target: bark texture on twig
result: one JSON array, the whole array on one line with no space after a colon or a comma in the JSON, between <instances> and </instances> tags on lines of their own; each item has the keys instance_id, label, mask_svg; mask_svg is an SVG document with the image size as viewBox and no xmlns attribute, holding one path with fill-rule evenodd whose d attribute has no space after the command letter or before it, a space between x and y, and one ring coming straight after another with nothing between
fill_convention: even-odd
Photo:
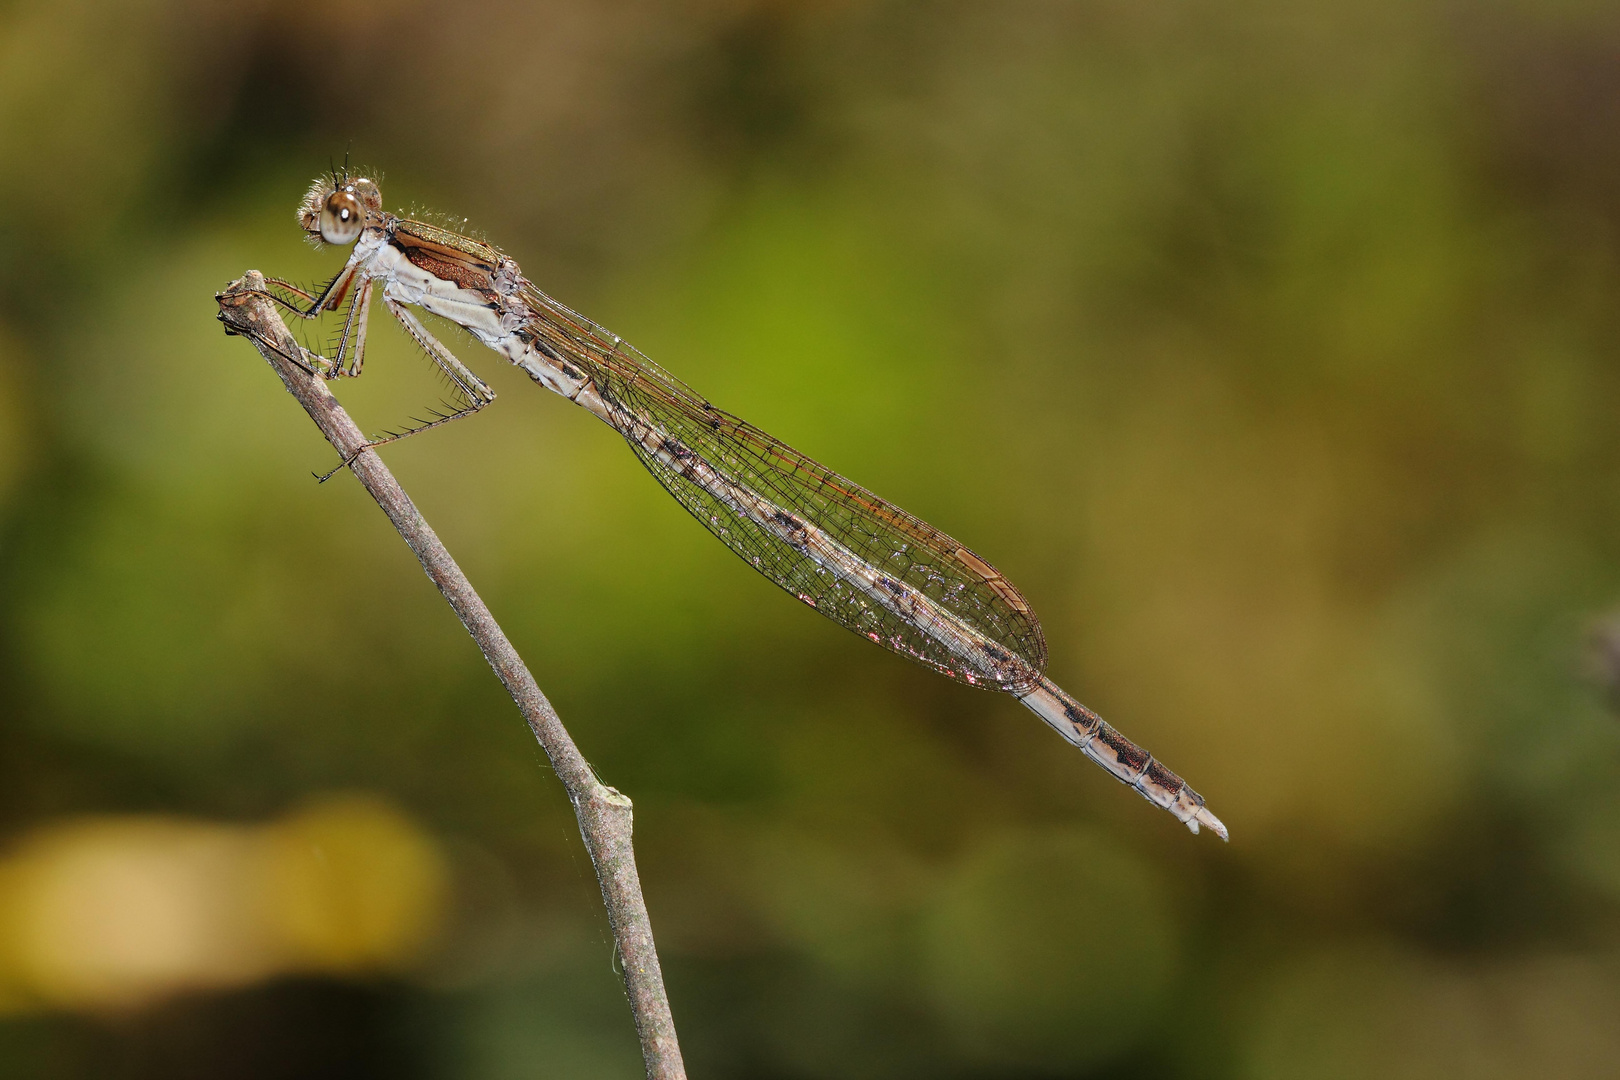
<instances>
[{"instance_id":1,"label":"bark texture on twig","mask_svg":"<svg viewBox=\"0 0 1620 1080\"><path fill-rule=\"evenodd\" d=\"M344 460L354 457L350 468L387 515L462 622L514 700L568 792L597 875L622 964L624 981L641 1043L648 1077L657 1080L684 1078L685 1073L634 859L631 800L598 780L522 660L461 570L378 456L364 447L365 437L312 369L308 356L289 331L265 291L264 278L256 271L249 271L216 297L227 333L249 338Z\"/></svg>"}]
</instances>

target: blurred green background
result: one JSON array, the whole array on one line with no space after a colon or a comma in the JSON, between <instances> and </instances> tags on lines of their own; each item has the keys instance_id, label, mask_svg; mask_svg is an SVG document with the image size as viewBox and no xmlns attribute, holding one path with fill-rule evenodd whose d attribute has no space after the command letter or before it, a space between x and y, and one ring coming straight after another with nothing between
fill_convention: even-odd
<instances>
[{"instance_id":1,"label":"blurred green background","mask_svg":"<svg viewBox=\"0 0 1620 1080\"><path fill-rule=\"evenodd\" d=\"M736 561L657 487L614 433L463 339L447 338L502 396L480 417L393 447L385 456L500 617L602 777L634 797L643 881L694 1078L1620 1076L1620 629L1605 620L1620 601L1620 8L1571 0L1320 4L1017 0L1001 4L732 0L429 4L11 0L0 8L0 1073L0 1077L636 1077L640 1063L595 885L561 789L473 645L353 479L312 482L335 458L249 346L221 336L211 295L248 268L313 282L342 263L301 243L292 210L311 177L345 155L380 172L387 205L465 215L548 292L618 332L713 399L948 531L999 565L1044 618L1054 678L1188 778L1232 829L1231 846L1188 832L1089 765L1011 699L953 685L817 618ZM435 400L426 365L378 309L366 377L336 389L364 425L381 430Z\"/></svg>"}]
</instances>

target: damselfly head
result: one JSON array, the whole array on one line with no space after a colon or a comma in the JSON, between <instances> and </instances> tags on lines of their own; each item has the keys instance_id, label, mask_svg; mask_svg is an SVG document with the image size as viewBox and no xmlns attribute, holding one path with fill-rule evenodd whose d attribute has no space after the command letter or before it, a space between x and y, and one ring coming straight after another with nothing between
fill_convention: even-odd
<instances>
[{"instance_id":1,"label":"damselfly head","mask_svg":"<svg viewBox=\"0 0 1620 1080\"><path fill-rule=\"evenodd\" d=\"M364 177L352 178L342 175L320 177L311 186L298 210L298 221L312 242L344 246L353 243L375 216L381 213L380 191L374 181Z\"/></svg>"}]
</instances>

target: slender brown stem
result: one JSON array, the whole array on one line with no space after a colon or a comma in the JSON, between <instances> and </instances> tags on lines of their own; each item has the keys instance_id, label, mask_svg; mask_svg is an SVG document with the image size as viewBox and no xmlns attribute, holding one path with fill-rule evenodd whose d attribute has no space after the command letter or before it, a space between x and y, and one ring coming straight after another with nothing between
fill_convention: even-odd
<instances>
[{"instance_id":1,"label":"slender brown stem","mask_svg":"<svg viewBox=\"0 0 1620 1080\"><path fill-rule=\"evenodd\" d=\"M314 372L316 366L288 330L265 290L265 278L250 270L216 297L227 334L246 336L263 355L327 439L346 460L352 457L351 469L387 515L463 623L517 705L568 792L597 875L622 964L624 982L639 1035L649 1080L673 1080L686 1077L633 854L631 800L598 780L522 660L464 574L378 456L365 446L365 437Z\"/></svg>"}]
</instances>

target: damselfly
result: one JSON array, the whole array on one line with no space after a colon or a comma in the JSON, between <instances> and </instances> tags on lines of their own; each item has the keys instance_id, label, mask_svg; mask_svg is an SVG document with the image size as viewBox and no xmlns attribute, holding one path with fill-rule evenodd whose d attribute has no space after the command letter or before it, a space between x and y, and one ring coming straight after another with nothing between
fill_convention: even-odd
<instances>
[{"instance_id":1,"label":"damselfly","mask_svg":"<svg viewBox=\"0 0 1620 1080\"><path fill-rule=\"evenodd\" d=\"M355 247L342 271L318 295L273 278L277 301L302 318L344 310L334 358L308 356L313 373L328 378L360 375L373 291L451 383L459 403L449 411L369 444L375 447L476 412L495 399L489 387L430 333L409 307L459 325L545 387L586 408L620 434L650 472L687 510L743 560L801 601L861 636L966 684L1012 694L1100 766L1197 832L1203 824L1225 839L1227 830L1186 783L1043 675L1047 652L1042 630L1024 597L989 563L955 540L709 402L618 337L540 292L501 250L445 227L385 212L376 182L344 171L316 180L297 209L298 222L313 243Z\"/></svg>"}]
</instances>

